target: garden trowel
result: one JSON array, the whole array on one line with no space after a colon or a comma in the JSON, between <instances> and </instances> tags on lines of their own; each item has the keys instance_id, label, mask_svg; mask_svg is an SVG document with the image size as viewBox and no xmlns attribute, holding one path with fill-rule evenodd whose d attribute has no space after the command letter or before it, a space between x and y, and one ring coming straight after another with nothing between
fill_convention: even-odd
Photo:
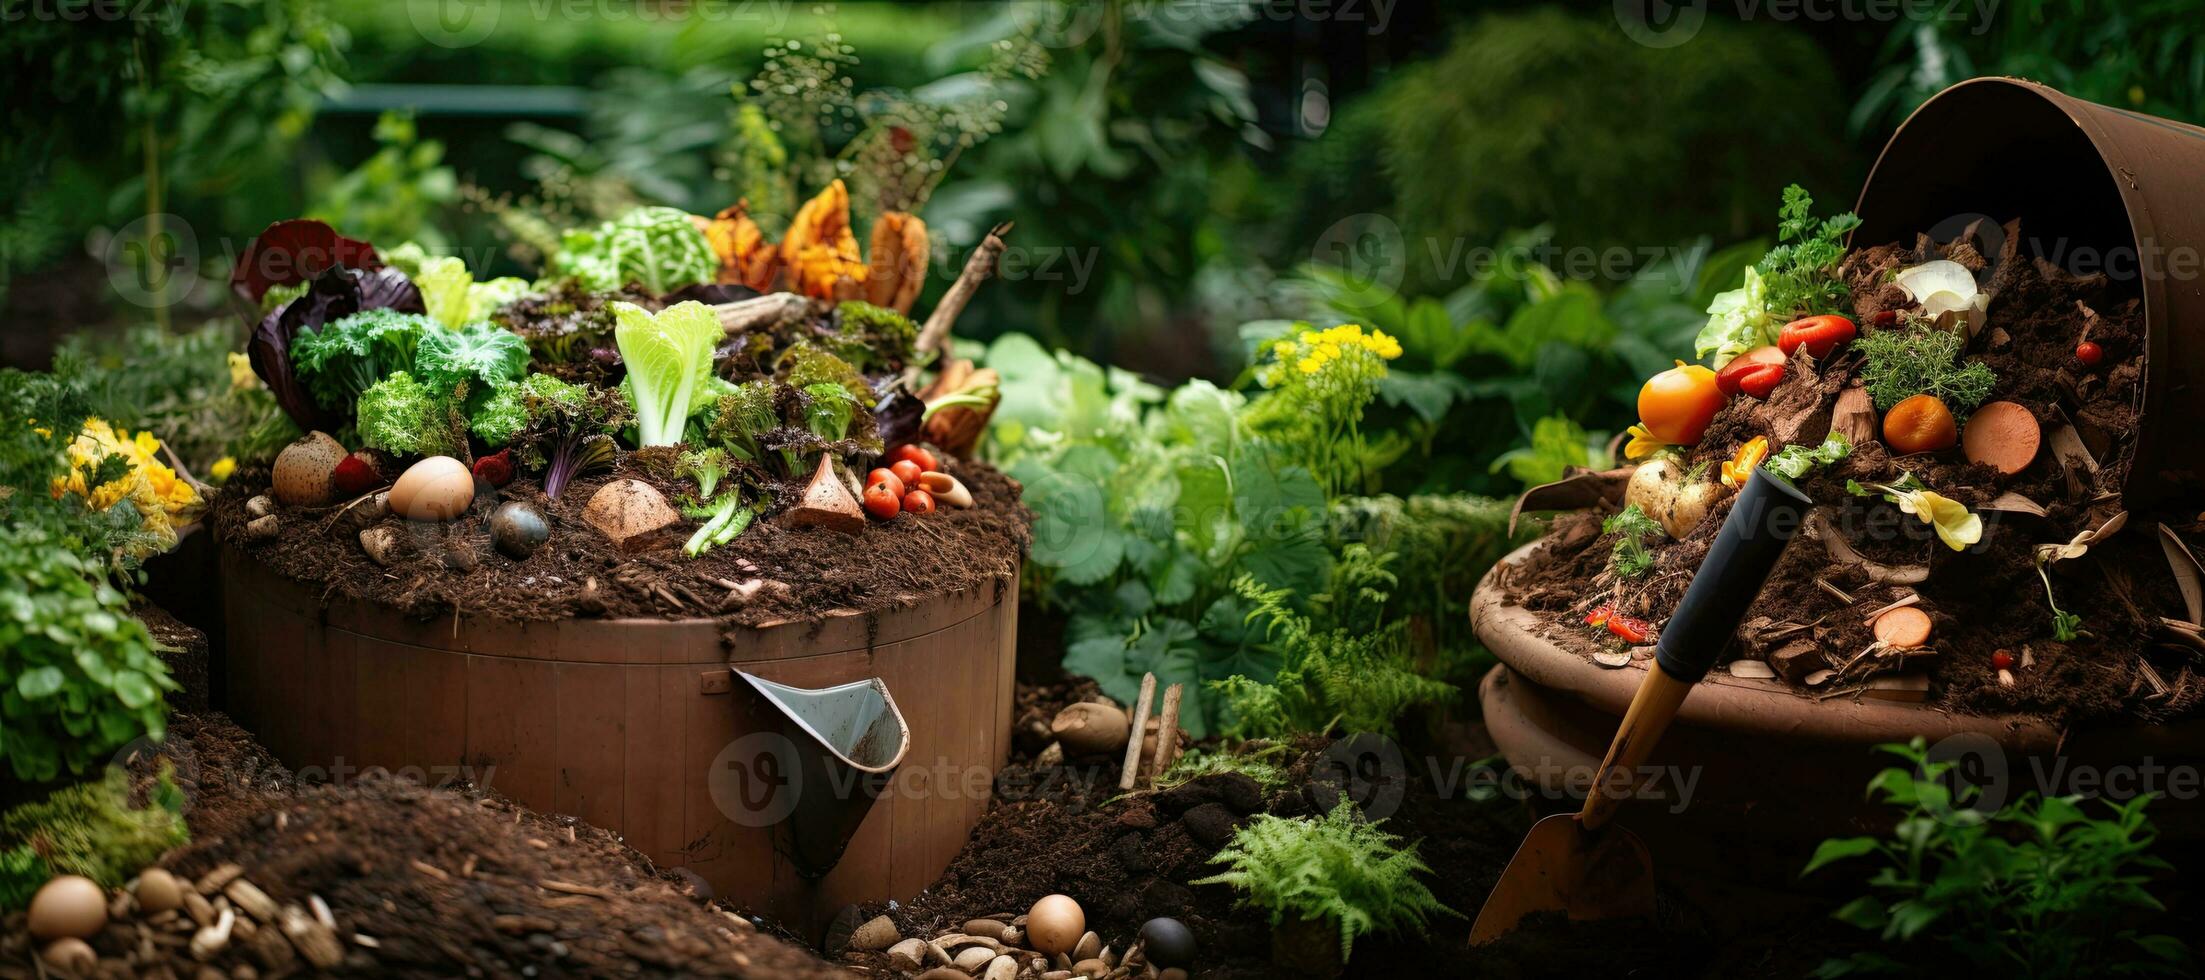
<instances>
[{"instance_id":1,"label":"garden trowel","mask_svg":"<svg viewBox=\"0 0 2205 980\"><path fill-rule=\"evenodd\" d=\"M1757 469L1738 497L1700 569L1658 639L1655 660L1630 703L1579 813L1548 816L1535 824L1504 871L1474 923L1470 944L1480 946L1514 930L1528 914L1559 911L1576 920L1651 916L1654 910L1654 881L1649 852L1633 833L1609 822L1618 804L1633 791L1639 766L1647 758L1695 683L1706 673L1739 624L1812 502L1785 478Z\"/></svg>"}]
</instances>

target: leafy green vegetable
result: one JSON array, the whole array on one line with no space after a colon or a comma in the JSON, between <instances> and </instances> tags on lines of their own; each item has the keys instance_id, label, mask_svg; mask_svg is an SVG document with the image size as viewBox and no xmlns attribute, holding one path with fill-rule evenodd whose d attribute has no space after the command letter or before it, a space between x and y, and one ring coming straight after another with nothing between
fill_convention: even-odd
<instances>
[{"instance_id":1,"label":"leafy green vegetable","mask_svg":"<svg viewBox=\"0 0 2205 980\"><path fill-rule=\"evenodd\" d=\"M718 396L706 413L704 430L706 439L716 445L724 447L738 457L756 462L765 462L764 436L782 424L776 405L775 383L764 380L754 380L735 385ZM784 461L793 467L794 459Z\"/></svg>"},{"instance_id":2,"label":"leafy green vegetable","mask_svg":"<svg viewBox=\"0 0 2205 980\"><path fill-rule=\"evenodd\" d=\"M414 372L422 383L439 389L466 389L470 401L485 397L498 383L519 381L527 371L529 352L526 344L519 336L487 322L477 322L455 329L430 331L421 336L416 353Z\"/></svg>"},{"instance_id":3,"label":"leafy green vegetable","mask_svg":"<svg viewBox=\"0 0 2205 980\"><path fill-rule=\"evenodd\" d=\"M613 463L615 446L607 432L625 425L630 415L627 399L616 391L567 383L545 374L531 374L519 384L528 424L512 438L517 460L526 468L543 470L546 496L556 500L574 475Z\"/></svg>"},{"instance_id":4,"label":"leafy green vegetable","mask_svg":"<svg viewBox=\"0 0 2205 980\"><path fill-rule=\"evenodd\" d=\"M1827 978L1862 973L1933 975L1975 973L1990 963L2020 977L2186 973L2192 962L2184 940L2143 931L2148 917L2166 911L2146 886L2173 873L2172 866L2150 853L2157 832L2144 811L2153 794L2142 793L2125 803L2099 802L2106 816L2090 817L2080 796L2042 798L2030 793L1988 812L1981 782L1954 775L1960 760L1934 760L1924 738L1878 748L1905 761L1869 779L1868 792L1898 812L1891 837L1833 838L1820 843L1801 875L1866 857L1878 868L1862 880L1868 892L1839 908L1833 918L1878 937L1868 948L1824 963L1814 975Z\"/></svg>"},{"instance_id":5,"label":"leafy green vegetable","mask_svg":"<svg viewBox=\"0 0 2205 980\"><path fill-rule=\"evenodd\" d=\"M614 304L617 325L614 335L627 369L642 447L676 445L682 440L687 419L699 407L710 388L713 349L724 334L711 307L688 300L655 314L629 303Z\"/></svg>"},{"instance_id":6,"label":"leafy green vegetable","mask_svg":"<svg viewBox=\"0 0 2205 980\"><path fill-rule=\"evenodd\" d=\"M357 404L358 430L363 445L402 456L467 455L467 421L462 407L445 391L424 385L407 372L393 373L364 391Z\"/></svg>"},{"instance_id":7,"label":"leafy green vegetable","mask_svg":"<svg viewBox=\"0 0 2205 980\"><path fill-rule=\"evenodd\" d=\"M1493 470L1504 470L1528 488L1561 479L1569 467L1589 467L1595 463L1592 441L1582 426L1568 416L1554 415L1541 418L1534 424L1528 446L1511 450L1495 460Z\"/></svg>"},{"instance_id":8,"label":"leafy green vegetable","mask_svg":"<svg viewBox=\"0 0 2205 980\"><path fill-rule=\"evenodd\" d=\"M698 485L698 498L709 499L713 497L719 481L729 473L732 467L728 452L718 447L709 447L683 452L679 458L678 473L694 480Z\"/></svg>"},{"instance_id":9,"label":"leafy green vegetable","mask_svg":"<svg viewBox=\"0 0 2205 980\"><path fill-rule=\"evenodd\" d=\"M444 333L443 328L426 315L381 308L360 312L298 335L290 345L293 369L323 407L349 415L362 392L394 371L413 371L420 340L424 335Z\"/></svg>"},{"instance_id":10,"label":"leafy green vegetable","mask_svg":"<svg viewBox=\"0 0 2205 980\"><path fill-rule=\"evenodd\" d=\"M1917 321L1900 327L1876 330L1854 341L1863 358L1859 376L1878 410L1887 410L1914 394L1930 394L1942 401L1961 419L1989 396L1999 380L1990 367L1979 360L1958 364L1966 341L1957 333L1937 329Z\"/></svg>"},{"instance_id":11,"label":"leafy green vegetable","mask_svg":"<svg viewBox=\"0 0 2205 980\"><path fill-rule=\"evenodd\" d=\"M1848 456L1852 448L1845 435L1831 431L1820 445L1791 444L1785 447L1763 464L1764 469L1792 480L1802 479L1817 468L1836 464Z\"/></svg>"},{"instance_id":12,"label":"leafy green vegetable","mask_svg":"<svg viewBox=\"0 0 2205 980\"><path fill-rule=\"evenodd\" d=\"M1645 539L1652 537L1658 539L1663 532L1661 527L1636 504L1630 504L1621 511L1603 520L1602 533L1617 535L1609 563L1610 567L1619 577L1627 579L1641 577L1653 569L1653 557L1644 544Z\"/></svg>"},{"instance_id":13,"label":"leafy green vegetable","mask_svg":"<svg viewBox=\"0 0 2205 980\"><path fill-rule=\"evenodd\" d=\"M1694 342L1697 356L1719 365L1755 347L1773 344L1782 325L1793 319L1810 314L1839 311L1850 291L1832 272L1845 253L1845 235L1860 224L1858 217L1849 212L1818 220L1812 215L1813 200L1803 188L1795 184L1785 188L1779 214L1778 245L1768 250L1754 267L1747 270L1741 288L1718 295L1708 308L1709 320Z\"/></svg>"},{"instance_id":14,"label":"leafy green vegetable","mask_svg":"<svg viewBox=\"0 0 2205 980\"><path fill-rule=\"evenodd\" d=\"M836 442L845 438L858 406L856 401L844 387L831 382L820 382L804 386L803 391L807 399L805 411L805 426L813 435L826 442Z\"/></svg>"},{"instance_id":15,"label":"leafy green vegetable","mask_svg":"<svg viewBox=\"0 0 2205 980\"><path fill-rule=\"evenodd\" d=\"M468 416L468 430L492 448L505 446L526 427L529 417L526 390L521 382L499 382L492 387L489 395Z\"/></svg>"},{"instance_id":16,"label":"leafy green vegetable","mask_svg":"<svg viewBox=\"0 0 2205 980\"><path fill-rule=\"evenodd\" d=\"M837 305L834 316L833 352L861 372L898 369L913 357L919 326L903 314L859 300L845 300Z\"/></svg>"},{"instance_id":17,"label":"leafy green vegetable","mask_svg":"<svg viewBox=\"0 0 2205 980\"><path fill-rule=\"evenodd\" d=\"M546 269L554 276L573 276L588 290L611 293L632 282L654 295L663 295L688 285L712 281L719 263L708 239L684 211L667 207L638 207L594 229L572 229L564 235L561 250L551 256Z\"/></svg>"},{"instance_id":18,"label":"leafy green vegetable","mask_svg":"<svg viewBox=\"0 0 2205 980\"><path fill-rule=\"evenodd\" d=\"M33 783L86 772L116 749L141 736L162 737L167 712L162 693L177 689L144 626L130 614L127 598L103 579L99 565L76 553L48 520L12 519L0 529L0 733L0 752L18 779Z\"/></svg>"},{"instance_id":19,"label":"leafy green vegetable","mask_svg":"<svg viewBox=\"0 0 2205 980\"><path fill-rule=\"evenodd\" d=\"M173 780L173 773L165 764L147 793L146 806L133 806L132 778L126 767L110 765L102 779L61 788L43 800L18 806L0 817L0 847L29 849L56 873L82 875L107 888L121 887L168 851L190 840L181 812L184 796Z\"/></svg>"},{"instance_id":20,"label":"leafy green vegetable","mask_svg":"<svg viewBox=\"0 0 2205 980\"><path fill-rule=\"evenodd\" d=\"M1337 924L1343 960L1351 956L1354 939L1364 935L1410 929L1422 936L1434 914L1456 914L1442 905L1418 876L1431 871L1417 854L1417 844L1401 845L1398 838L1379 829L1382 821L1366 821L1350 799L1342 798L1324 818L1285 818L1262 813L1237 831L1233 839L1211 859L1229 870L1189 882L1194 885L1227 884L1244 894L1241 903L1267 910L1274 929L1294 918Z\"/></svg>"}]
</instances>

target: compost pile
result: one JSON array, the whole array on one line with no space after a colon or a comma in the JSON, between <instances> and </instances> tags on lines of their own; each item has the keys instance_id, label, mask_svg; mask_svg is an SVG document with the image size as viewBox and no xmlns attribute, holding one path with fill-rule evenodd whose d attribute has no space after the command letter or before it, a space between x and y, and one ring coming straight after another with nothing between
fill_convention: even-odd
<instances>
[{"instance_id":1,"label":"compost pile","mask_svg":"<svg viewBox=\"0 0 2205 980\"><path fill-rule=\"evenodd\" d=\"M223 715L175 715L163 751L133 759L132 769L145 783L166 763L185 792L193 843L167 854L158 865L183 885L182 907L149 912L128 892L116 893L108 924L89 939L101 976L276 976L305 973L442 976L582 975L807 977L844 976L809 953L765 935L749 920L702 903L682 881L662 876L613 834L564 817L550 817L464 789L433 789L375 772L343 785L303 786ZM0 976L34 978L31 938L18 911L0 929Z\"/></svg>"},{"instance_id":2,"label":"compost pile","mask_svg":"<svg viewBox=\"0 0 2205 980\"><path fill-rule=\"evenodd\" d=\"M2197 512L2128 513L2122 496L2137 433L2145 347L2143 311L2131 285L2071 273L2020 252L2021 228L2007 224L2004 254L1985 257L1966 242L1889 244L1851 251L1831 271L1851 296L1839 343L1817 359L1811 342L1742 355L1718 379L1759 372L1780 382L1735 393L1681 451L1627 469L1579 474L1527 493L1522 510L1566 509L1530 560L1497 573L1510 601L1545 614L1547 636L1610 667L1645 658L1714 539L1731 502L1724 481L1784 452L1824 451L1799 471L1798 485L1818 503L1738 632L1731 674L1780 680L1816 697L1879 697L1974 713L2030 712L2063 723L2122 717L2157 721L2196 713L2205 693L2197 668L2205 599L2193 550L2205 529ZM1705 516L1673 531L1612 519L1639 493L1632 480L1660 485L1660 498L1703 501ZM1960 291L1920 298L1907 286L1934 262L1938 271L1962 270ZM1851 449L1831 451L1835 432Z\"/></svg>"},{"instance_id":3,"label":"compost pile","mask_svg":"<svg viewBox=\"0 0 2205 980\"><path fill-rule=\"evenodd\" d=\"M1018 484L970 457L1000 397L994 374L950 355L950 324L991 269L1002 240L990 234L922 327L907 315L925 277L926 230L910 215L887 211L874 220L873 263L859 258L846 190L836 181L801 209L776 245L736 207L710 220L669 208L639 207L598 227L570 230L534 282L508 277L479 282L462 261L406 244L383 251L308 219L272 224L240 257L231 283L242 304L258 311L240 385L262 387L300 432L267 466L242 466L214 502L212 522L227 546L323 595L381 603L423 617L460 610L519 622L585 616L720 618L741 626L891 608L977 587L1007 588L1029 539Z\"/></svg>"}]
</instances>

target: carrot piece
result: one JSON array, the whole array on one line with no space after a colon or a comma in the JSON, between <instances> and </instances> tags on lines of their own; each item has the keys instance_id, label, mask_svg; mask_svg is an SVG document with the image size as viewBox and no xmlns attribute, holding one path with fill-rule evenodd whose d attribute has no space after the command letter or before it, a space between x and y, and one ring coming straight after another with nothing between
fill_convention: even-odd
<instances>
[{"instance_id":1,"label":"carrot piece","mask_svg":"<svg viewBox=\"0 0 2205 980\"><path fill-rule=\"evenodd\" d=\"M1970 461L1991 466L2003 475L2013 475L2027 467L2037 455L2041 440L2040 425L2027 407L2008 401L1995 401L1980 406L1969 420L1962 438L1964 453Z\"/></svg>"},{"instance_id":2,"label":"carrot piece","mask_svg":"<svg viewBox=\"0 0 2205 980\"><path fill-rule=\"evenodd\" d=\"M1929 616L1917 607L1902 607L1883 614L1873 623L1873 631L1879 640L1891 646L1901 648L1912 648L1922 646L1929 639L1932 624Z\"/></svg>"}]
</instances>

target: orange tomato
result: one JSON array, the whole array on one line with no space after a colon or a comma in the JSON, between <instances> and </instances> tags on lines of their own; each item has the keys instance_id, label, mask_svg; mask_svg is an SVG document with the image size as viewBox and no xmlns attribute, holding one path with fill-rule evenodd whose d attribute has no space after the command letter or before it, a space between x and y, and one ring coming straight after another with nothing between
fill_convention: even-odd
<instances>
[{"instance_id":1,"label":"orange tomato","mask_svg":"<svg viewBox=\"0 0 2205 980\"><path fill-rule=\"evenodd\" d=\"M1954 446L1958 440L1958 431L1954 417L1942 401L1930 394L1917 394L1899 402L1885 416L1883 428L1885 444L1893 451L1901 455L1944 450Z\"/></svg>"},{"instance_id":2,"label":"orange tomato","mask_svg":"<svg viewBox=\"0 0 2205 980\"><path fill-rule=\"evenodd\" d=\"M1642 386L1637 403L1641 421L1651 435L1663 442L1676 445L1691 445L1697 443L1708 425L1727 400L1717 381L1715 372L1699 365L1687 365L1679 360L1676 367L1655 375Z\"/></svg>"}]
</instances>

